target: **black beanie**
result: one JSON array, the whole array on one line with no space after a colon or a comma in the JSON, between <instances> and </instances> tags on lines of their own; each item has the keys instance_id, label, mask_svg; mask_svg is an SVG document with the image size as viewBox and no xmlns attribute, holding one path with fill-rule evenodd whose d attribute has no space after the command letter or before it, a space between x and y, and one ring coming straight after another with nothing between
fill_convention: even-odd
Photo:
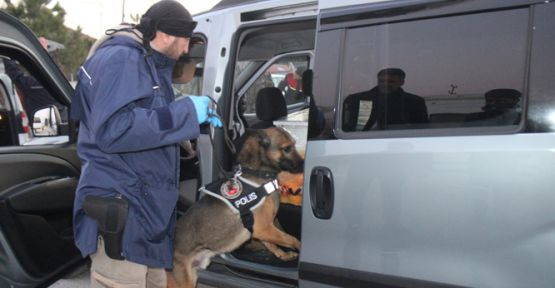
<instances>
[{"instance_id":1,"label":"black beanie","mask_svg":"<svg viewBox=\"0 0 555 288\"><path fill-rule=\"evenodd\" d=\"M197 22L193 21L192 17L189 11L178 2L173 0L162 0L151 6L141 18L140 22L136 27L143 35L143 41L145 42L154 39L157 30L173 36L190 38Z\"/></svg>"}]
</instances>

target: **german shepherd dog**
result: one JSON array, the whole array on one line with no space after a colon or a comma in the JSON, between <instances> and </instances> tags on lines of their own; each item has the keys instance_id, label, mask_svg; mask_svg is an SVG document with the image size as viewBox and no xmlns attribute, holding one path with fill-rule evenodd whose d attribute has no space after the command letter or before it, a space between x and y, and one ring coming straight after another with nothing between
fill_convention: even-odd
<instances>
[{"instance_id":1,"label":"german shepherd dog","mask_svg":"<svg viewBox=\"0 0 555 288\"><path fill-rule=\"evenodd\" d=\"M277 228L274 224L280 201L280 194L278 190L265 197L264 202L252 210L254 220L252 234L244 226L239 214L234 212L225 202L207 194L191 207L177 222L174 249L173 271L168 273L168 287L181 287L192 288L196 285L198 269L205 269L213 256L232 251L236 249L251 238L259 240L277 257L285 261L295 259L299 253L292 251L286 252L280 249L277 245L299 250L301 245L299 240ZM282 171L298 173L303 169L304 161L296 149L294 139L284 129L274 127L262 130L252 130L248 131L242 148L237 157L237 161L244 169L241 177L261 185L271 180L264 175L276 175ZM261 173L253 173L248 171L257 171Z\"/></svg>"}]
</instances>

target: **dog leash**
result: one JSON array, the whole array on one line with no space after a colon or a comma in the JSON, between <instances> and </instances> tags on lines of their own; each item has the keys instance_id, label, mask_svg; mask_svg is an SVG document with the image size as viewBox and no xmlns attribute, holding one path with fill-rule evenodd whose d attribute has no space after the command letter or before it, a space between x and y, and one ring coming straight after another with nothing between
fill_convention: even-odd
<instances>
[{"instance_id":1,"label":"dog leash","mask_svg":"<svg viewBox=\"0 0 555 288\"><path fill-rule=\"evenodd\" d=\"M220 115L222 114L219 108L219 106L216 100L209 96L207 96L212 103L214 107L212 111L209 110L209 116L217 117L222 124L223 128L223 133L226 146L228 147L232 155L235 156L237 152L236 148L233 142L230 138L227 132L228 130L228 126L227 124ZM215 161L219 171L221 175L225 178L229 180L230 179L227 174L222 164L217 158ZM215 147L214 139L215 135L214 136L215 131L214 126L210 123L211 128L209 131L209 136L210 142L213 148Z\"/></svg>"}]
</instances>

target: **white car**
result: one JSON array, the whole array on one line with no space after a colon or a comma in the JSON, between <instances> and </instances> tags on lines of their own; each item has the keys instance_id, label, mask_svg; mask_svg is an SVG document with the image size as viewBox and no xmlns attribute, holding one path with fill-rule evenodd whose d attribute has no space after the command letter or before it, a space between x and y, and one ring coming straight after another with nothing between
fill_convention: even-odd
<instances>
[{"instance_id":1,"label":"white car","mask_svg":"<svg viewBox=\"0 0 555 288\"><path fill-rule=\"evenodd\" d=\"M36 133L42 132L42 131L44 127L44 123L42 119L40 117L36 116L33 119L32 128L33 126L33 131Z\"/></svg>"}]
</instances>

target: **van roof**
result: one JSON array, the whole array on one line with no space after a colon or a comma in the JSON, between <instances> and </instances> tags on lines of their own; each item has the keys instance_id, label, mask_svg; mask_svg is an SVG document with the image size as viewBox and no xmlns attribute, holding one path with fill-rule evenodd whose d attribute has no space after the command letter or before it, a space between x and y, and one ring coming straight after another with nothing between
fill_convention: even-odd
<instances>
[{"instance_id":1,"label":"van roof","mask_svg":"<svg viewBox=\"0 0 555 288\"><path fill-rule=\"evenodd\" d=\"M361 4L376 2L381 2L390 1L392 0L344 0L340 1L334 0L318 0L320 9L324 9L331 8L346 6ZM271 1L269 0L222 0L217 3L214 7L206 12L210 12L227 8L248 4L258 2L256 3Z\"/></svg>"},{"instance_id":2,"label":"van roof","mask_svg":"<svg viewBox=\"0 0 555 288\"><path fill-rule=\"evenodd\" d=\"M268 1L266 0L261 0L263 1L257 0L222 0L216 4L210 11L213 11L228 8L230 7L242 5L255 2L259 2Z\"/></svg>"},{"instance_id":3,"label":"van roof","mask_svg":"<svg viewBox=\"0 0 555 288\"><path fill-rule=\"evenodd\" d=\"M211 9L207 11L196 14L193 16L199 16L207 14L211 14L214 12L219 12L223 10L230 10L242 12L247 11L261 9L269 9L285 7L294 7L303 6L309 3L315 5L319 2L316 0L274 0L221 0Z\"/></svg>"},{"instance_id":4,"label":"van roof","mask_svg":"<svg viewBox=\"0 0 555 288\"><path fill-rule=\"evenodd\" d=\"M326 9L335 8L365 4L382 2L393 1L391 0L344 0L340 1L334 0L319 0L319 9Z\"/></svg>"}]
</instances>

